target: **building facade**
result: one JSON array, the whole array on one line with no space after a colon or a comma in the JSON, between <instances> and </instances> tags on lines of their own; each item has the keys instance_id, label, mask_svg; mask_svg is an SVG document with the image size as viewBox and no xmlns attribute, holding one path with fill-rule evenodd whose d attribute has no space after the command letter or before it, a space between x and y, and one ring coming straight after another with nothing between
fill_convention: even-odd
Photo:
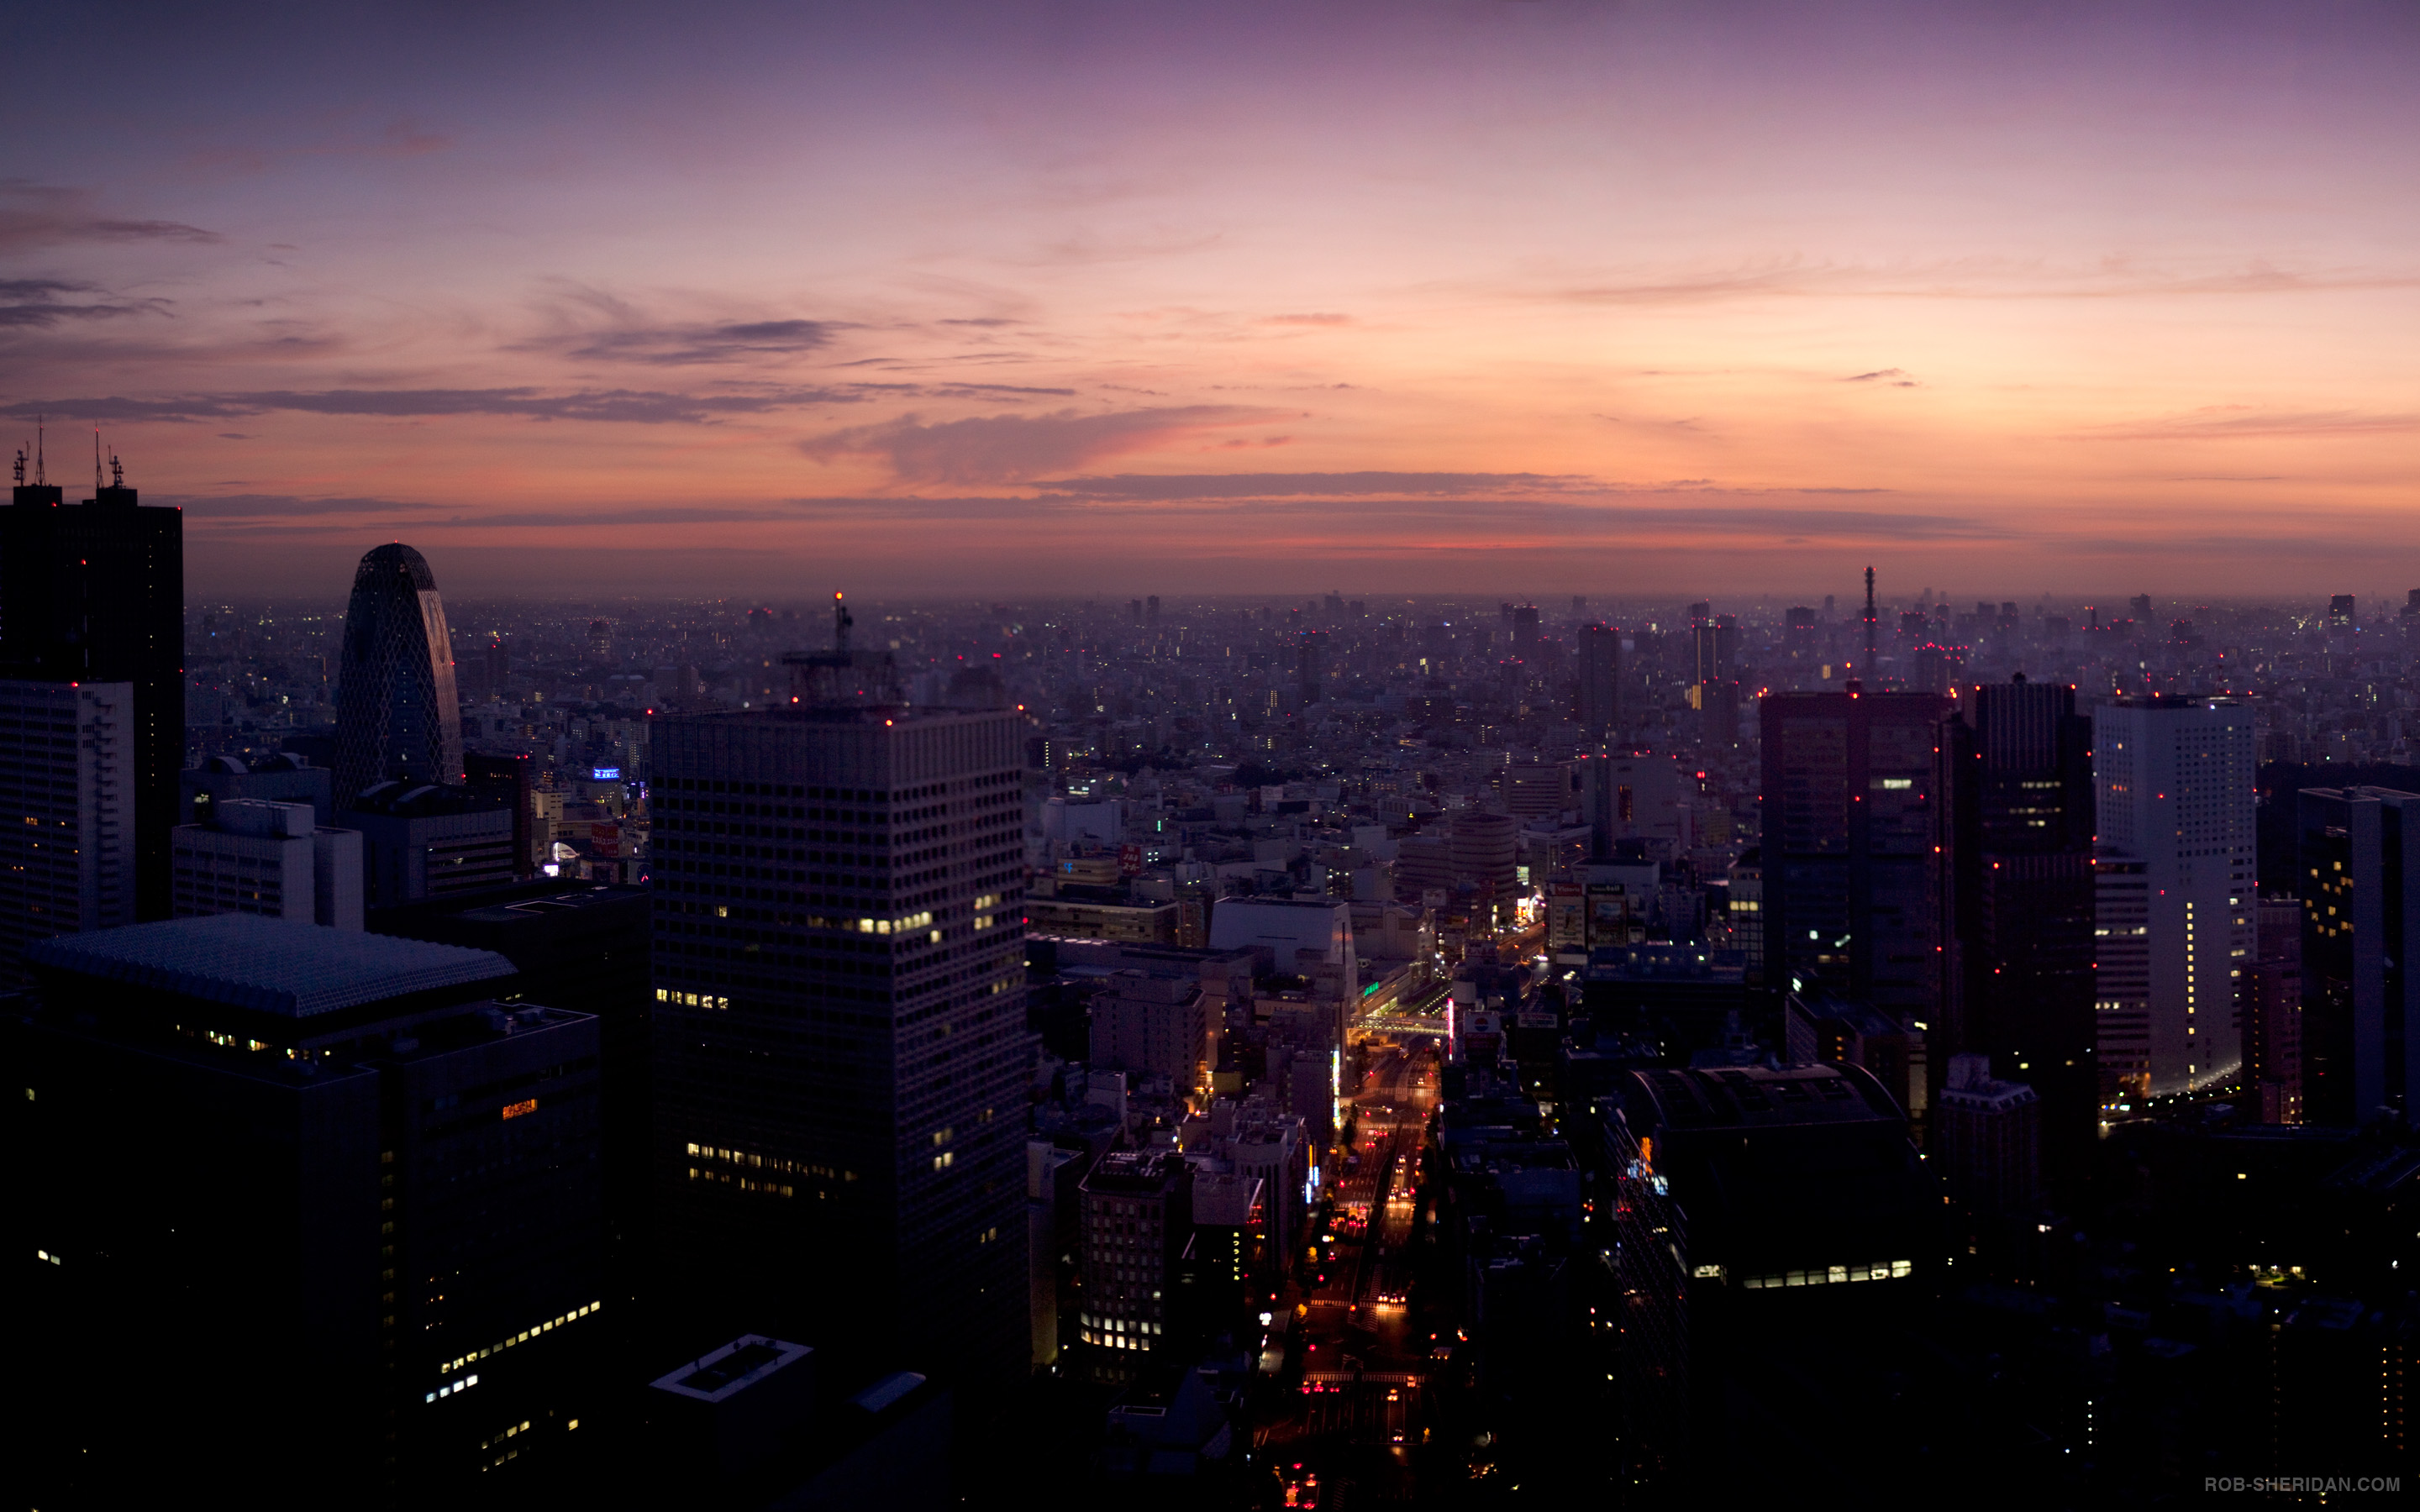
<instances>
[{"instance_id":1,"label":"building facade","mask_svg":"<svg viewBox=\"0 0 2420 1512\"><path fill-rule=\"evenodd\" d=\"M137 906L135 716L132 685L0 681L0 808L19 821L0 825L0 976L18 980L25 948L42 938L132 923Z\"/></svg>"},{"instance_id":2,"label":"building facade","mask_svg":"<svg viewBox=\"0 0 2420 1512\"><path fill-rule=\"evenodd\" d=\"M2304 1110L2309 1121L2342 1126L2366 1123L2381 1109L2401 1110L2408 1119L2412 1092L2420 1081L2420 973L2405 969L2406 949L2420 937L2420 899L2407 880L2420 873L2420 795L2372 787L2304 789L2298 797L2298 873L2302 902L2300 1019Z\"/></svg>"},{"instance_id":3,"label":"building facade","mask_svg":"<svg viewBox=\"0 0 2420 1512\"><path fill-rule=\"evenodd\" d=\"M391 542L365 554L359 564L349 603L342 646L334 774L335 801L340 809L352 808L363 792L388 779L401 780L408 786L461 786L465 780L460 718L450 636L442 601L425 557L409 546Z\"/></svg>"},{"instance_id":4,"label":"building facade","mask_svg":"<svg viewBox=\"0 0 2420 1512\"><path fill-rule=\"evenodd\" d=\"M2098 851L2096 887L2096 1027L2104 1102L2171 1096L2218 1084L2236 1074L2242 1066L2241 982L2255 955L2254 730L2252 711L2231 701L2152 697L2101 705L2093 714Z\"/></svg>"},{"instance_id":5,"label":"building facade","mask_svg":"<svg viewBox=\"0 0 2420 1512\"><path fill-rule=\"evenodd\" d=\"M179 918L227 913L242 913L357 930L364 927L362 837L359 832L316 825L311 805L232 798L209 805L209 823L178 826L172 835L172 913Z\"/></svg>"},{"instance_id":6,"label":"building facade","mask_svg":"<svg viewBox=\"0 0 2420 1512\"><path fill-rule=\"evenodd\" d=\"M1022 1166L1029 1036L1024 1025L1023 717L1012 711L916 714L895 706L800 706L795 709L659 717L654 730L656 1122L663 1249L673 1276L713 1277L704 1300L727 1316L823 1344L854 1334L940 1366L988 1376L1021 1370L1030 1357Z\"/></svg>"},{"instance_id":7,"label":"building facade","mask_svg":"<svg viewBox=\"0 0 2420 1512\"><path fill-rule=\"evenodd\" d=\"M1945 922L1942 1022L1936 1027L1937 1063L1961 1055L1988 1056L1992 1077L2030 1085L2040 1097L2046 1165L2064 1194L2072 1196L2088 1178L2097 1148L2100 1096L2094 978L2096 907L2093 853L2096 814L2090 716L2079 713L2070 685L2018 682L1967 686L1941 728L1938 755L1941 913Z\"/></svg>"},{"instance_id":8,"label":"building facade","mask_svg":"<svg viewBox=\"0 0 2420 1512\"><path fill-rule=\"evenodd\" d=\"M1929 1024L1939 996L1939 927L1933 872L1936 727L1944 701L1926 694L1868 692L1855 688L1838 692L1777 692L1761 699L1765 973L1768 986L1777 991L1818 992L1865 1003L1893 1016Z\"/></svg>"}]
</instances>

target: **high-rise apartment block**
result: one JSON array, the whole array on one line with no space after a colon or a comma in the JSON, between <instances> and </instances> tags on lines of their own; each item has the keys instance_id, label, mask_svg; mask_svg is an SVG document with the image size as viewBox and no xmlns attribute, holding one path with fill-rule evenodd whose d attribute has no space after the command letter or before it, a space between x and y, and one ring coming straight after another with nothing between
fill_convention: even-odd
<instances>
[{"instance_id":1,"label":"high-rise apartment block","mask_svg":"<svg viewBox=\"0 0 2420 1512\"><path fill-rule=\"evenodd\" d=\"M80 506L65 504L59 486L23 483L22 455L12 507L0 514L0 676L66 684L125 684L132 688L125 749L129 838L137 857L130 876L139 918L166 918L168 830L178 822L178 773L183 763L185 687L181 511L138 507L137 495L117 474Z\"/></svg>"},{"instance_id":2,"label":"high-rise apartment block","mask_svg":"<svg viewBox=\"0 0 2420 1512\"><path fill-rule=\"evenodd\" d=\"M178 918L240 912L351 930L364 927L362 836L356 831L317 825L311 805L232 798L211 806L209 823L178 826L172 833L172 910Z\"/></svg>"},{"instance_id":3,"label":"high-rise apartment block","mask_svg":"<svg viewBox=\"0 0 2420 1512\"><path fill-rule=\"evenodd\" d=\"M0 807L11 819L0 825L0 980L16 980L27 946L42 938L134 922L136 916L136 769L134 691L131 684L0 681Z\"/></svg>"},{"instance_id":4,"label":"high-rise apartment block","mask_svg":"<svg viewBox=\"0 0 2420 1512\"><path fill-rule=\"evenodd\" d=\"M2406 1108L2420 1075L2420 973L2406 968L2407 949L2420 939L2420 901L2409 879L2420 876L2420 795L2373 787L2304 789L2299 796L2297 872L2302 902L2302 1064L2305 1114L2310 1122L2345 1126L2367 1122L2383 1107Z\"/></svg>"},{"instance_id":5,"label":"high-rise apartment block","mask_svg":"<svg viewBox=\"0 0 2420 1512\"><path fill-rule=\"evenodd\" d=\"M730 1323L785 1329L822 1347L853 1335L905 1356L987 1374L1021 1370L1030 1356L1023 1154L1029 1036L1024 1026L1023 717L1013 711L945 712L806 703L794 708L659 718L654 726L656 1121L662 1198L658 1210L675 1278L696 1278L693 1299Z\"/></svg>"},{"instance_id":6,"label":"high-rise apartment block","mask_svg":"<svg viewBox=\"0 0 2420 1512\"><path fill-rule=\"evenodd\" d=\"M2163 1097L2211 1086L2236 1073L2242 1063L2239 988L2255 948L2254 722L2251 710L2230 700L2150 697L2101 705L2093 713L2099 858L2096 895L2098 1040L2104 1099Z\"/></svg>"},{"instance_id":7,"label":"high-rise apartment block","mask_svg":"<svg viewBox=\"0 0 2420 1512\"><path fill-rule=\"evenodd\" d=\"M1854 687L1840 692L1776 692L1761 700L1765 953L1767 984L1779 990L1821 993L1869 1005L1892 1016L1929 1023L1939 994L1939 932L1932 884L1936 731L1944 702L1930 695L1868 692Z\"/></svg>"},{"instance_id":8,"label":"high-rise apartment block","mask_svg":"<svg viewBox=\"0 0 2420 1512\"><path fill-rule=\"evenodd\" d=\"M2088 1178L2098 1141L2099 1084L2094 980L2096 908L2093 852L2096 809L2089 716L2077 712L2072 687L2019 681L1968 687L1941 727L1937 771L1942 795L1939 874L1945 928L1943 1021L1934 1039L1948 1055L1985 1055L1992 1077L2028 1084L2040 1094L2047 1166L2067 1196Z\"/></svg>"},{"instance_id":9,"label":"high-rise apartment block","mask_svg":"<svg viewBox=\"0 0 2420 1512\"><path fill-rule=\"evenodd\" d=\"M337 806L349 810L364 791L391 779L410 786L460 786L465 779L459 712L450 637L442 604L425 557L408 546L393 542L365 553L357 569L346 617L338 700L334 784Z\"/></svg>"}]
</instances>

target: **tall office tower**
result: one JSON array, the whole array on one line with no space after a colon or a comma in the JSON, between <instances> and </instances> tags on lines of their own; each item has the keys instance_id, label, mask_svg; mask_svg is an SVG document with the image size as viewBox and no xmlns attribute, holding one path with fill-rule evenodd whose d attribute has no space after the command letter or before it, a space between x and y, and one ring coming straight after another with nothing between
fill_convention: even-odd
<instances>
[{"instance_id":1,"label":"tall office tower","mask_svg":"<svg viewBox=\"0 0 2420 1512\"><path fill-rule=\"evenodd\" d=\"M0 676L57 683L131 684L127 784L134 855L134 907L138 918L165 918L168 909L168 832L178 821L178 777L185 753L181 511L142 507L113 465L113 481L80 506L65 505L59 486L24 483L21 452L13 507L0 515Z\"/></svg>"},{"instance_id":2,"label":"tall office tower","mask_svg":"<svg viewBox=\"0 0 2420 1512\"><path fill-rule=\"evenodd\" d=\"M1023 717L1013 711L937 711L803 702L793 708L659 717L653 729L657 1137L660 1230L675 1294L697 1305L696 1326L771 1328L823 1347L850 1340L983 1375L1019 1372L1029 1358L1022 1146L1029 1038L1023 1023Z\"/></svg>"},{"instance_id":3,"label":"tall office tower","mask_svg":"<svg viewBox=\"0 0 2420 1512\"><path fill-rule=\"evenodd\" d=\"M52 1371L35 1430L22 1435L12 1473L65 1460L82 1498L108 1504L166 1504L194 1483L244 1484L249 1505L427 1504L524 1474L587 1444L568 1425L606 1403L596 1304L602 1302L597 1124L597 1022L587 1015L494 999L518 985L509 963L487 952L231 913L42 941L31 950L37 991L0 1028L10 1093L11 1237L33 1260L24 1347ZM260 1425L277 1423L279 1473L261 1473ZM130 1172L161 1172L129 1201Z\"/></svg>"},{"instance_id":4,"label":"tall office tower","mask_svg":"<svg viewBox=\"0 0 2420 1512\"><path fill-rule=\"evenodd\" d=\"M2303 1062L2305 1116L2310 1122L2341 1126L2367 1123L2382 1107L2410 1111L2420 1078L2420 973L2405 969L2406 950L2420 940L2420 899L2407 880L2420 875L2420 795L2372 787L2303 790L2298 800L2298 877L2304 915L2301 932Z\"/></svg>"},{"instance_id":5,"label":"tall office tower","mask_svg":"<svg viewBox=\"0 0 2420 1512\"><path fill-rule=\"evenodd\" d=\"M1539 611L1534 605L1514 607L1512 628L1512 641L1513 656L1526 661L1535 660L1539 653L1540 621Z\"/></svg>"},{"instance_id":6,"label":"tall office tower","mask_svg":"<svg viewBox=\"0 0 2420 1512\"><path fill-rule=\"evenodd\" d=\"M1578 679L1578 718L1585 737L1594 742L1616 737L1621 724L1620 695L1621 670L1621 632L1610 625L1597 624L1584 626L1579 633Z\"/></svg>"},{"instance_id":7,"label":"tall office tower","mask_svg":"<svg viewBox=\"0 0 2420 1512\"><path fill-rule=\"evenodd\" d=\"M1325 631L1304 631L1300 637L1297 648L1297 676L1298 691L1302 702L1305 705L1322 701L1328 636Z\"/></svg>"},{"instance_id":8,"label":"tall office tower","mask_svg":"<svg viewBox=\"0 0 2420 1512\"><path fill-rule=\"evenodd\" d=\"M172 833L172 906L177 918L239 912L357 931L364 926L362 836L356 831L316 825L312 805L231 798L212 806L209 822L178 826Z\"/></svg>"},{"instance_id":9,"label":"tall office tower","mask_svg":"<svg viewBox=\"0 0 2420 1512\"><path fill-rule=\"evenodd\" d=\"M1785 651L1793 662L1812 661L1820 650L1820 643L1816 611L1811 608L1800 606L1786 610Z\"/></svg>"},{"instance_id":10,"label":"tall office tower","mask_svg":"<svg viewBox=\"0 0 2420 1512\"><path fill-rule=\"evenodd\" d=\"M459 713L449 633L442 605L425 558L411 547L395 542L368 551L358 565L347 615L342 652L334 769L335 799L339 809L351 809L362 793L383 780L398 779L408 786L459 786L465 781Z\"/></svg>"},{"instance_id":11,"label":"tall office tower","mask_svg":"<svg viewBox=\"0 0 2420 1512\"><path fill-rule=\"evenodd\" d=\"M24 949L38 939L134 922L137 901L133 687L127 684L0 681L0 809L11 821L0 824L0 980L20 981Z\"/></svg>"},{"instance_id":12,"label":"tall office tower","mask_svg":"<svg viewBox=\"0 0 2420 1512\"><path fill-rule=\"evenodd\" d=\"M2344 629L2352 627L2356 621L2356 597L2351 594L2336 594L2332 596L2328 611L2328 625L2331 629Z\"/></svg>"},{"instance_id":13,"label":"tall office tower","mask_svg":"<svg viewBox=\"0 0 2420 1512\"><path fill-rule=\"evenodd\" d=\"M2071 686L2020 681L1973 686L1941 725L1936 781L1942 797L1938 841L1944 1002L1933 1042L1944 1054L1988 1056L1992 1077L2033 1086L2041 1099L2044 1165L2062 1200L2071 1200L2089 1176L2097 1144L2100 1099L2094 979L2096 904L2092 849L2096 810L2089 716L2078 713Z\"/></svg>"},{"instance_id":14,"label":"tall office tower","mask_svg":"<svg viewBox=\"0 0 2420 1512\"><path fill-rule=\"evenodd\" d=\"M1896 1017L1930 1024L1939 994L1937 957L1941 941L1932 886L1935 731L1944 702L1926 694L1865 692L1854 683L1841 692L1776 692L1761 701L1766 983L1776 990L1823 993L1871 1005Z\"/></svg>"},{"instance_id":15,"label":"tall office tower","mask_svg":"<svg viewBox=\"0 0 2420 1512\"><path fill-rule=\"evenodd\" d=\"M2253 711L2230 700L2154 697L2099 705L2093 713L2098 844L2095 928L2100 942L2096 1006L2103 1099L2162 1097L2212 1085L2235 1074L2242 1062L2239 983L2254 956L2256 900Z\"/></svg>"},{"instance_id":16,"label":"tall office tower","mask_svg":"<svg viewBox=\"0 0 2420 1512\"><path fill-rule=\"evenodd\" d=\"M2257 906L2257 960L2245 978L2244 1034L2246 1080L2257 1098L2260 1121L2265 1124L2298 1124L2304 1121L2304 1085L2302 944L2304 905L2297 900L2263 901Z\"/></svg>"},{"instance_id":17,"label":"tall office tower","mask_svg":"<svg viewBox=\"0 0 2420 1512\"><path fill-rule=\"evenodd\" d=\"M1164 1357L1171 1346L1169 1323L1175 1309L1175 1270L1191 1236L1192 1169L1174 1150L1120 1150L1106 1155L1081 1183L1084 1290L1078 1332L1094 1380L1109 1382L1134 1380L1154 1356Z\"/></svg>"}]
</instances>

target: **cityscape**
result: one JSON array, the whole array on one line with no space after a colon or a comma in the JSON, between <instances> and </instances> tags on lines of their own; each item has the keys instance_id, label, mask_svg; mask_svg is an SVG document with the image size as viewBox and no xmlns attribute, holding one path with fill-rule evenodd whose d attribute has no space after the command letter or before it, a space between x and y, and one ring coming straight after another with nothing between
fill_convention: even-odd
<instances>
[{"instance_id":1,"label":"cityscape","mask_svg":"<svg viewBox=\"0 0 2420 1512\"><path fill-rule=\"evenodd\" d=\"M0 419L21 425L0 533L0 1050L20 1427L8 1477L23 1506L917 1508L1078 1498L1152 1508L1681 1506L1814 1493L1869 1505L2339 1503L2404 1489L2420 1317L2420 548L2411 529L2410 271L2371 250L2419 205L2408 162L2336 144L2409 125L2410 15L2009 17L1988 8L1689 10L1476 0L1419 12L1116 15L1083 4L792 16L739 5L577 40L577 15L235 17L223 37L57 12L39 47L125 40L130 100L110 135L41 122L0 186ZM1944 80L1856 115L1788 100L1926 62L1976 97L1893 171L1825 166L1833 210L1783 181L1822 145L1934 120ZM781 171L707 247L691 214L739 163ZM566 68L503 104L497 50L561 35ZM277 69L299 81L290 119L260 119L244 83ZM2173 204L2132 208L2129 177L2165 152ZM1973 172L2010 198L1987 209L1927 197ZM1433 116L1385 97L1395 85L1466 90ZM2202 139L2127 97L2148 80ZM2087 107L2047 141L2047 90Z\"/></svg>"}]
</instances>

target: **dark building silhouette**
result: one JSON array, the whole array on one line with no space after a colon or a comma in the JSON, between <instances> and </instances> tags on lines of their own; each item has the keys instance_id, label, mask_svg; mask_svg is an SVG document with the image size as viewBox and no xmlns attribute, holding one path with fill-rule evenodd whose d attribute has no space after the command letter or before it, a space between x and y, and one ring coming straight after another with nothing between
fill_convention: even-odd
<instances>
[{"instance_id":1,"label":"dark building silhouette","mask_svg":"<svg viewBox=\"0 0 2420 1512\"><path fill-rule=\"evenodd\" d=\"M465 779L458 702L448 629L442 602L425 558L411 547L392 542L365 555L357 570L346 618L338 695L334 786L337 807L349 810L363 792L386 779L400 780L409 788L429 785L460 786Z\"/></svg>"},{"instance_id":2,"label":"dark building silhouette","mask_svg":"<svg viewBox=\"0 0 2420 1512\"><path fill-rule=\"evenodd\" d=\"M1579 633L1578 677L1578 719L1586 737L1592 740L1608 740L1618 734L1621 720L1620 691L1621 670L1621 632L1614 626L1599 624L1583 627Z\"/></svg>"},{"instance_id":3,"label":"dark building silhouette","mask_svg":"<svg viewBox=\"0 0 2420 1512\"><path fill-rule=\"evenodd\" d=\"M141 918L167 918L169 831L179 822L178 775L185 761L182 516L176 508L138 508L136 490L123 486L121 473L80 505L65 504L59 486L25 483L21 452L12 506L0 516L0 676L55 683L127 683L132 689L132 747L135 909Z\"/></svg>"},{"instance_id":4,"label":"dark building silhouette","mask_svg":"<svg viewBox=\"0 0 2420 1512\"><path fill-rule=\"evenodd\" d=\"M2420 1006L2412 1002L2420 979L2406 969L2407 949L2420 939L2420 896L2408 880L2420 872L2420 795L2374 786L2340 789L2304 788L2298 796L2299 865L2302 903L2302 1060L2305 1119L2316 1124L2365 1124L2383 1106L2408 1111L2420 1080Z\"/></svg>"},{"instance_id":5,"label":"dark building silhouette","mask_svg":"<svg viewBox=\"0 0 2420 1512\"><path fill-rule=\"evenodd\" d=\"M2245 1079L2257 1101L2259 1122L2268 1125L2290 1125L2304 1122L2302 955L2303 904L2291 898L2281 901L2262 900L2257 907L2257 962L2245 975L2244 1011Z\"/></svg>"},{"instance_id":6,"label":"dark building silhouette","mask_svg":"<svg viewBox=\"0 0 2420 1512\"><path fill-rule=\"evenodd\" d=\"M1819 992L1869 1005L1885 1013L1929 1023L1939 995L1937 949L1941 943L1932 887L1935 797L1934 742L1944 701L1924 694L1867 692L1854 686L1841 692L1776 692L1761 700L1763 830L1761 844L1767 985L1778 991Z\"/></svg>"},{"instance_id":7,"label":"dark building silhouette","mask_svg":"<svg viewBox=\"0 0 2420 1512\"><path fill-rule=\"evenodd\" d=\"M2098 1140L2099 1093L2094 980L2096 903L2093 859L2095 815L2090 717L2076 711L2074 689L2065 684L2018 682L1970 686L1939 728L1939 904L1944 923L1942 1021L1933 1037L1937 1067L1957 1055L1987 1055L1993 1078L2029 1085L2040 1098L2044 1164L2061 1200L2072 1200L2090 1171Z\"/></svg>"},{"instance_id":8,"label":"dark building silhouette","mask_svg":"<svg viewBox=\"0 0 2420 1512\"><path fill-rule=\"evenodd\" d=\"M15 1471L89 1504L170 1504L199 1484L242 1485L249 1505L325 1505L458 1494L511 1458L523 1472L581 1445L569 1424L599 1407L602 1278L595 1018L516 1001L511 964L486 952L231 913L58 938L35 948L36 995L0 1024L10 1077L11 1238L35 1263L23 1316L49 1381ZM276 1469L262 1467L264 1432L276 1436Z\"/></svg>"},{"instance_id":9,"label":"dark building silhouette","mask_svg":"<svg viewBox=\"0 0 2420 1512\"><path fill-rule=\"evenodd\" d=\"M789 709L659 717L652 728L656 1139L668 1300L689 1304L699 1337L727 1336L737 1326L768 1327L823 1348L876 1347L889 1358L1006 1379L1030 1358L1023 1140L1030 1040L1024 1026L1022 715L807 702Z\"/></svg>"},{"instance_id":10,"label":"dark building silhouette","mask_svg":"<svg viewBox=\"0 0 2420 1512\"><path fill-rule=\"evenodd\" d=\"M617 1300L634 1297L641 1288L653 1180L649 1141L651 1014L649 895L645 887L545 879L506 888L374 910L366 918L370 932L493 952L513 964L531 995L597 1018L601 1063L599 1088L609 1289Z\"/></svg>"},{"instance_id":11,"label":"dark building silhouette","mask_svg":"<svg viewBox=\"0 0 2420 1512\"><path fill-rule=\"evenodd\" d=\"M328 768L312 764L308 757L281 751L247 764L239 757L224 755L211 758L198 767L178 773L179 824L207 824L216 804L234 799L311 804L318 825L331 824L334 811L332 774Z\"/></svg>"}]
</instances>

